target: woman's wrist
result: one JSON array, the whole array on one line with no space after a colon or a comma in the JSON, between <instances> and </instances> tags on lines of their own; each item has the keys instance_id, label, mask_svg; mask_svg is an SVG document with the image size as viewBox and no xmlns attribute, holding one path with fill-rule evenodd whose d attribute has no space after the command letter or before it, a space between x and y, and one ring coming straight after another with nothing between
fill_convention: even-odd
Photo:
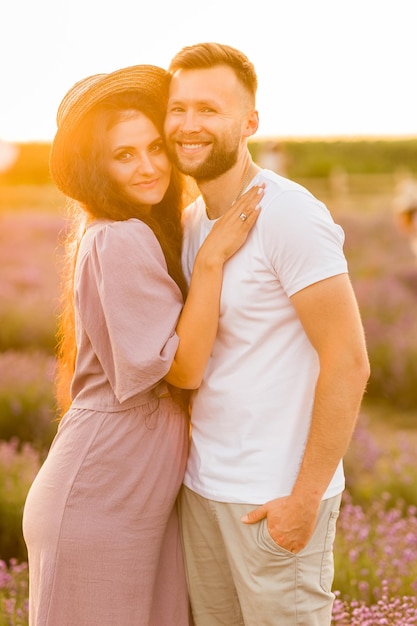
<instances>
[{"instance_id":1,"label":"woman's wrist","mask_svg":"<svg viewBox=\"0 0 417 626\"><path fill-rule=\"evenodd\" d=\"M224 264L226 260L226 256L222 255L220 251L211 251L209 252L204 250L204 247L201 247L196 257L194 267L194 272L197 268L202 271L215 271L219 270L222 271Z\"/></svg>"}]
</instances>

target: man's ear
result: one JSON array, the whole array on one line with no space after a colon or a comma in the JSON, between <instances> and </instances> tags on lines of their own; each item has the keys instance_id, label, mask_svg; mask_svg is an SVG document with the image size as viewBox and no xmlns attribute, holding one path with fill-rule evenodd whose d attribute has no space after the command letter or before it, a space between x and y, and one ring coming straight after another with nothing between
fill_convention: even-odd
<instances>
[{"instance_id":1,"label":"man's ear","mask_svg":"<svg viewBox=\"0 0 417 626\"><path fill-rule=\"evenodd\" d=\"M249 137L255 134L258 129L259 123L259 115L257 110L252 110L248 115L244 127L243 131L245 137Z\"/></svg>"}]
</instances>

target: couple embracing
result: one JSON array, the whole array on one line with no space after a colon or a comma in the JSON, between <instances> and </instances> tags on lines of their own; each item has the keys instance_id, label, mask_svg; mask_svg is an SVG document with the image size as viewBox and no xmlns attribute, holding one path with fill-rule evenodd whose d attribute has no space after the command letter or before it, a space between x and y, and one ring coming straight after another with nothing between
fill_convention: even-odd
<instances>
[{"instance_id":1,"label":"couple embracing","mask_svg":"<svg viewBox=\"0 0 417 626\"><path fill-rule=\"evenodd\" d=\"M257 77L253 65L242 52L224 44L202 43L182 48L167 69L143 64L83 79L70 89L59 107L50 160L51 177L70 202L72 228L67 236L58 353L57 394L63 413L52 447L27 496L22 526L30 558L30 626L274 626L323 626L330 624L333 599L333 542L344 483L343 458L356 422L369 371L362 326L343 251L344 234L324 205L302 186L254 163L247 145L259 126L256 105Z\"/></svg>"}]
</instances>

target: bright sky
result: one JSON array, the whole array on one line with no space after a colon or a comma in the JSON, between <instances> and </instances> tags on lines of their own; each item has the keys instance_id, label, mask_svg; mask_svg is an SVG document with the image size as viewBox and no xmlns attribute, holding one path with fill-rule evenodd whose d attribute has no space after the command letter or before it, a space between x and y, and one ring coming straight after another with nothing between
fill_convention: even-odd
<instances>
[{"instance_id":1,"label":"bright sky","mask_svg":"<svg viewBox=\"0 0 417 626\"><path fill-rule=\"evenodd\" d=\"M216 41L234 46L245 52L255 65L259 79L258 104L260 127L256 137L417 135L417 60L415 0L212 0L144 0L3 0L0 10L1 87L0 92L0 141L50 141L55 133L55 116L60 100L73 83L89 74L112 71L121 67L138 63L149 63L167 67L172 56L184 46L203 41Z\"/></svg>"}]
</instances>

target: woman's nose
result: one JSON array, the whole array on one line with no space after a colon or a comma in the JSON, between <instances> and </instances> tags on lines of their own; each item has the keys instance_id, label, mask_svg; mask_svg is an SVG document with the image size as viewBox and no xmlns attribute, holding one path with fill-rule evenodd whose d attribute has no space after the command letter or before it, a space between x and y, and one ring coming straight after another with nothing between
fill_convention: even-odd
<instances>
[{"instance_id":1,"label":"woman's nose","mask_svg":"<svg viewBox=\"0 0 417 626\"><path fill-rule=\"evenodd\" d=\"M151 158L147 155L142 155L138 160L137 166L137 170L141 173L144 174L150 174L154 173L155 169L155 167Z\"/></svg>"}]
</instances>

